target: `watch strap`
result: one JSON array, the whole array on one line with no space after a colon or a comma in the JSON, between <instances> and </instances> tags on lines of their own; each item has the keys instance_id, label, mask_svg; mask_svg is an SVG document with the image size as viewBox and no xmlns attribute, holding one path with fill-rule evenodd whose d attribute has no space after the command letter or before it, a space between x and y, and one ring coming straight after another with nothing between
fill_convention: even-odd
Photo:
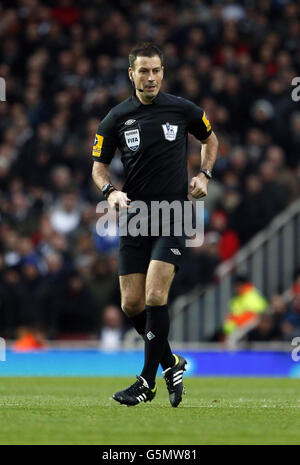
<instances>
[{"instance_id":1,"label":"watch strap","mask_svg":"<svg viewBox=\"0 0 300 465\"><path fill-rule=\"evenodd\" d=\"M211 170L206 169L202 169L201 168L200 173L203 173L208 179L212 179L212 174Z\"/></svg>"}]
</instances>

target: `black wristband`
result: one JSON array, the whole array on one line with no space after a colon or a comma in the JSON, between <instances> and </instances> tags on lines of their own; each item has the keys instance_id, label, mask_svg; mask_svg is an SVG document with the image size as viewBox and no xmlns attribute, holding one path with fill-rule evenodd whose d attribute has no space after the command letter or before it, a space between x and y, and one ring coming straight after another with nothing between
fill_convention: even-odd
<instances>
[{"instance_id":1,"label":"black wristband","mask_svg":"<svg viewBox=\"0 0 300 465\"><path fill-rule=\"evenodd\" d=\"M210 180L211 178L212 180L212 174L211 170L207 169L202 169L201 168L200 173L203 173L206 177L206 178Z\"/></svg>"},{"instance_id":2,"label":"black wristband","mask_svg":"<svg viewBox=\"0 0 300 465\"><path fill-rule=\"evenodd\" d=\"M115 187L112 186L108 191L104 194L106 199L107 200L109 196L112 192L116 190Z\"/></svg>"},{"instance_id":3,"label":"black wristband","mask_svg":"<svg viewBox=\"0 0 300 465\"><path fill-rule=\"evenodd\" d=\"M114 190L116 190L112 184L108 183L103 186L101 190L103 195L107 200L108 195Z\"/></svg>"}]
</instances>

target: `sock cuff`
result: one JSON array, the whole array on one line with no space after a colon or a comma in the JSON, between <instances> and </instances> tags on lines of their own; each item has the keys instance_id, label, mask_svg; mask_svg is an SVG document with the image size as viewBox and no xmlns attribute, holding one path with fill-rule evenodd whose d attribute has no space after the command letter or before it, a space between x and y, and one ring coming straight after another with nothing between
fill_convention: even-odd
<instances>
[{"instance_id":1,"label":"sock cuff","mask_svg":"<svg viewBox=\"0 0 300 465\"><path fill-rule=\"evenodd\" d=\"M130 320L138 322L146 320L145 319L145 310L143 310L143 311L133 316L127 318L131 319Z\"/></svg>"},{"instance_id":2,"label":"sock cuff","mask_svg":"<svg viewBox=\"0 0 300 465\"><path fill-rule=\"evenodd\" d=\"M168 310L168 305L166 304L167 305L157 306L152 306L146 305L145 309L148 314L156 314L162 312L164 312Z\"/></svg>"},{"instance_id":3,"label":"sock cuff","mask_svg":"<svg viewBox=\"0 0 300 465\"><path fill-rule=\"evenodd\" d=\"M147 315L145 310L143 310L143 311L137 314L132 317L128 317L131 321L137 332L143 337L144 337L146 324L147 319Z\"/></svg>"}]
</instances>

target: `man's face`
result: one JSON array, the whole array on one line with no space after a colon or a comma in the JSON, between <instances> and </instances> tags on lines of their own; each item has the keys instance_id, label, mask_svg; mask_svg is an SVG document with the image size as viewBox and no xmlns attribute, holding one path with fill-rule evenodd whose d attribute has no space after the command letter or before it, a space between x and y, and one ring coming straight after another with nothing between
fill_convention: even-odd
<instances>
[{"instance_id":1,"label":"man's face","mask_svg":"<svg viewBox=\"0 0 300 465\"><path fill-rule=\"evenodd\" d=\"M159 55L154 55L156 56L150 57L138 56L134 63L134 67L129 69L129 76L132 75L136 89L142 89L144 92L136 91L139 98L146 102L151 102L157 95L160 89L163 77L163 69Z\"/></svg>"}]
</instances>

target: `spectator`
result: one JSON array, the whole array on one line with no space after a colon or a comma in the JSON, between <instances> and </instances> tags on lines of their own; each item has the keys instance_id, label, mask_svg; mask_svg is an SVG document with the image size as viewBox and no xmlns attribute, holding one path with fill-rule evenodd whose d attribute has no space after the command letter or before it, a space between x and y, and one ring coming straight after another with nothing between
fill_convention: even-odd
<instances>
[{"instance_id":1,"label":"spectator","mask_svg":"<svg viewBox=\"0 0 300 465\"><path fill-rule=\"evenodd\" d=\"M99 310L97 323L99 327L101 324L101 316L104 308L108 306L112 303L117 304L119 300L119 295L115 296L116 290L119 286L118 281L118 277L115 271L113 270L111 262L111 258L107 256L97 257L97 258L92 265L92 271L89 277L86 281L86 283L90 290L96 302L97 307Z\"/></svg>"},{"instance_id":2,"label":"spectator","mask_svg":"<svg viewBox=\"0 0 300 465\"><path fill-rule=\"evenodd\" d=\"M16 341L12 345L12 350L19 352L23 352L35 350L40 350L46 348L47 343L46 342L45 336L42 330L37 326L28 327L24 326L19 328L18 327Z\"/></svg>"},{"instance_id":3,"label":"spectator","mask_svg":"<svg viewBox=\"0 0 300 465\"><path fill-rule=\"evenodd\" d=\"M60 199L57 203L51 210L49 216L50 221L51 225L56 232L68 235L75 231L79 225L81 216L81 211L80 206L78 203L78 195L76 191L72 188L68 190L65 190Z\"/></svg>"},{"instance_id":4,"label":"spectator","mask_svg":"<svg viewBox=\"0 0 300 465\"><path fill-rule=\"evenodd\" d=\"M68 336L73 333L82 337L82 335L91 334L95 333L97 329L96 325L97 315L97 310L95 302L92 295L77 271L71 273L61 284L54 289L52 295L55 295L56 298L52 300L53 306L50 307L46 313L46 323L52 336L59 337L63 335Z\"/></svg>"},{"instance_id":5,"label":"spectator","mask_svg":"<svg viewBox=\"0 0 300 465\"><path fill-rule=\"evenodd\" d=\"M191 290L196 286L204 286L212 282L214 278L215 269L220 262L219 248L220 236L217 232L210 232L205 235L203 245L195 247L189 247L186 251L180 268L174 278L174 284L171 289L170 296L170 301L174 300L174 298Z\"/></svg>"},{"instance_id":6,"label":"spectator","mask_svg":"<svg viewBox=\"0 0 300 465\"><path fill-rule=\"evenodd\" d=\"M29 326L38 324L42 323L43 316L41 312L40 303L40 289L42 282L42 276L38 267L37 262L35 257L28 256L21 264L22 279L24 290L22 305L21 322L21 326Z\"/></svg>"},{"instance_id":7,"label":"spectator","mask_svg":"<svg viewBox=\"0 0 300 465\"><path fill-rule=\"evenodd\" d=\"M210 228L220 234L219 249L219 256L221 261L226 260L230 258L238 251L239 247L239 239L237 233L232 229L228 225L228 219L225 213L221 210L215 210L212 215L210 221Z\"/></svg>"},{"instance_id":8,"label":"spectator","mask_svg":"<svg viewBox=\"0 0 300 465\"><path fill-rule=\"evenodd\" d=\"M286 313L284 316L282 324L283 338L289 341L294 337L299 336L300 328L300 294L295 294L291 302L288 306Z\"/></svg>"},{"instance_id":9,"label":"spectator","mask_svg":"<svg viewBox=\"0 0 300 465\"><path fill-rule=\"evenodd\" d=\"M270 314L266 313L259 316L257 325L247 334L246 338L248 342L256 342L269 341L280 340L281 332L277 328L274 320Z\"/></svg>"},{"instance_id":10,"label":"spectator","mask_svg":"<svg viewBox=\"0 0 300 465\"><path fill-rule=\"evenodd\" d=\"M122 318L121 311L117 306L109 305L104 309L102 319L102 326L100 336L100 345L101 349L106 350L116 350L121 348L122 342L123 333L122 324L123 323Z\"/></svg>"},{"instance_id":11,"label":"spectator","mask_svg":"<svg viewBox=\"0 0 300 465\"><path fill-rule=\"evenodd\" d=\"M297 268L294 274L294 282L292 288L292 295L294 296L300 294L300 268Z\"/></svg>"},{"instance_id":12,"label":"spectator","mask_svg":"<svg viewBox=\"0 0 300 465\"><path fill-rule=\"evenodd\" d=\"M8 267L3 270L1 274L0 291L0 332L2 337L10 338L14 338L16 334L15 333L17 327L21 325L22 312L24 299L24 290L19 269L16 265L12 267Z\"/></svg>"},{"instance_id":13,"label":"spectator","mask_svg":"<svg viewBox=\"0 0 300 465\"><path fill-rule=\"evenodd\" d=\"M254 174L247 176L245 188L246 194L244 198L238 206L234 213L233 222L239 236L241 242L244 244L263 228L268 223L275 213L275 208L270 207L270 199L264 195L262 178L257 175Z\"/></svg>"},{"instance_id":14,"label":"spectator","mask_svg":"<svg viewBox=\"0 0 300 465\"><path fill-rule=\"evenodd\" d=\"M238 275L234 281L234 295L229 303L229 312L224 322L223 329L226 336L230 336L237 330L243 330L257 322L258 316L265 311L268 306L268 302L249 280L248 280L246 276ZM262 327L265 323L268 328L268 319L263 320ZM265 327L261 328L262 332L265 330Z\"/></svg>"}]
</instances>

